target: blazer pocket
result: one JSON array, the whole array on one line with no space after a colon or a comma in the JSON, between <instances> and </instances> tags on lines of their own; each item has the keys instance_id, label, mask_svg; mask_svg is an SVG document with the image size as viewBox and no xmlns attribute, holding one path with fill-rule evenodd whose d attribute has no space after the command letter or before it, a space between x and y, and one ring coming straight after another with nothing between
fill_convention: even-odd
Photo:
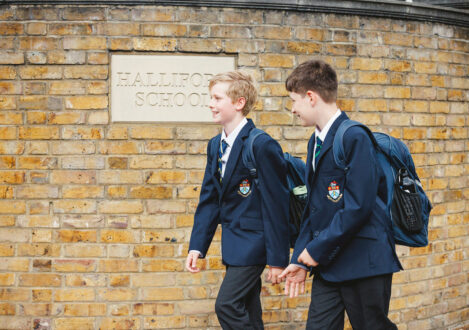
<instances>
[{"instance_id":1,"label":"blazer pocket","mask_svg":"<svg viewBox=\"0 0 469 330\"><path fill-rule=\"evenodd\" d=\"M262 220L258 218L243 217L241 218L240 219L240 228L244 230L252 230L263 231L264 229Z\"/></svg>"},{"instance_id":2,"label":"blazer pocket","mask_svg":"<svg viewBox=\"0 0 469 330\"><path fill-rule=\"evenodd\" d=\"M372 225L371 225L368 224L361 228L361 230L354 236L358 237L371 239L375 239L376 241L377 237L378 239L375 227Z\"/></svg>"}]
</instances>

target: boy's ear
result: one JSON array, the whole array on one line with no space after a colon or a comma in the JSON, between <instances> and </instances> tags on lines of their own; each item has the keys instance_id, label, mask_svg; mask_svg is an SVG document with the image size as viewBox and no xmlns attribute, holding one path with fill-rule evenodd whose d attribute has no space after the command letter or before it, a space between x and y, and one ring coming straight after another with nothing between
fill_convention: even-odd
<instances>
[{"instance_id":1,"label":"boy's ear","mask_svg":"<svg viewBox=\"0 0 469 330\"><path fill-rule=\"evenodd\" d=\"M306 95L308 98L312 107L313 106L317 103L318 94L313 91L309 90L306 93Z\"/></svg>"},{"instance_id":2,"label":"boy's ear","mask_svg":"<svg viewBox=\"0 0 469 330\"><path fill-rule=\"evenodd\" d=\"M241 110L243 109L246 104L246 99L244 97L240 97L235 103L236 110L240 111Z\"/></svg>"}]
</instances>

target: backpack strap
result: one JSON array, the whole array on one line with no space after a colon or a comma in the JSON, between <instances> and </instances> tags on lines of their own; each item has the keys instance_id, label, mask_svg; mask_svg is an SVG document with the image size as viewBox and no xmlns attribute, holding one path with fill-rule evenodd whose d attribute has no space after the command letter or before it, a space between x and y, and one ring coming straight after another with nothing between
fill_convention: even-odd
<instances>
[{"instance_id":1,"label":"backpack strap","mask_svg":"<svg viewBox=\"0 0 469 330\"><path fill-rule=\"evenodd\" d=\"M244 142L242 153L242 159L244 166L248 168L251 176L254 180L256 184L258 183L257 164L254 155L253 148L254 142L257 137L262 134L266 134L264 131L257 128L253 128L250 132L248 138Z\"/></svg>"},{"instance_id":2,"label":"backpack strap","mask_svg":"<svg viewBox=\"0 0 469 330\"><path fill-rule=\"evenodd\" d=\"M365 125L359 122L347 119L342 122L339 126L334 137L333 146L333 152L334 160L337 166L341 168L345 171L349 170L347 169L345 161L345 154L343 140L344 135L347 129L356 126L362 127L366 131L372 142L375 147L379 149L380 148L373 134L369 128Z\"/></svg>"}]
</instances>

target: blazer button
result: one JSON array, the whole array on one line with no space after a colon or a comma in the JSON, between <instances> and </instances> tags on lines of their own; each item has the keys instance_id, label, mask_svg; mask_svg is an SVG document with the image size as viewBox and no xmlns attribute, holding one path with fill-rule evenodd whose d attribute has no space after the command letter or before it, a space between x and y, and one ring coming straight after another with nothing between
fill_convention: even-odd
<instances>
[{"instance_id":1,"label":"blazer button","mask_svg":"<svg viewBox=\"0 0 469 330\"><path fill-rule=\"evenodd\" d=\"M313 235L315 239L317 237L318 237L320 232L318 231L314 231Z\"/></svg>"},{"instance_id":2,"label":"blazer button","mask_svg":"<svg viewBox=\"0 0 469 330\"><path fill-rule=\"evenodd\" d=\"M317 211L318 210L314 207L311 207L311 213L313 213Z\"/></svg>"}]
</instances>

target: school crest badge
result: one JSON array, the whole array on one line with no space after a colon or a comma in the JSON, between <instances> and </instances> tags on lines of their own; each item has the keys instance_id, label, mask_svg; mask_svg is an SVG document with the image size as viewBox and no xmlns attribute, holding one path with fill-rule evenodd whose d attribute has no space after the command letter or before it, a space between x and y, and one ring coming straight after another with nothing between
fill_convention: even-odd
<instances>
[{"instance_id":1,"label":"school crest badge","mask_svg":"<svg viewBox=\"0 0 469 330\"><path fill-rule=\"evenodd\" d=\"M245 180L242 180L239 186L239 188L238 192L241 196L246 197L251 193L251 185L248 179L243 179Z\"/></svg>"},{"instance_id":2,"label":"school crest badge","mask_svg":"<svg viewBox=\"0 0 469 330\"><path fill-rule=\"evenodd\" d=\"M327 198L332 201L334 202L338 202L342 197L342 193L340 191L340 187L337 183L336 181L333 181L329 184L328 189L328 193Z\"/></svg>"}]
</instances>

